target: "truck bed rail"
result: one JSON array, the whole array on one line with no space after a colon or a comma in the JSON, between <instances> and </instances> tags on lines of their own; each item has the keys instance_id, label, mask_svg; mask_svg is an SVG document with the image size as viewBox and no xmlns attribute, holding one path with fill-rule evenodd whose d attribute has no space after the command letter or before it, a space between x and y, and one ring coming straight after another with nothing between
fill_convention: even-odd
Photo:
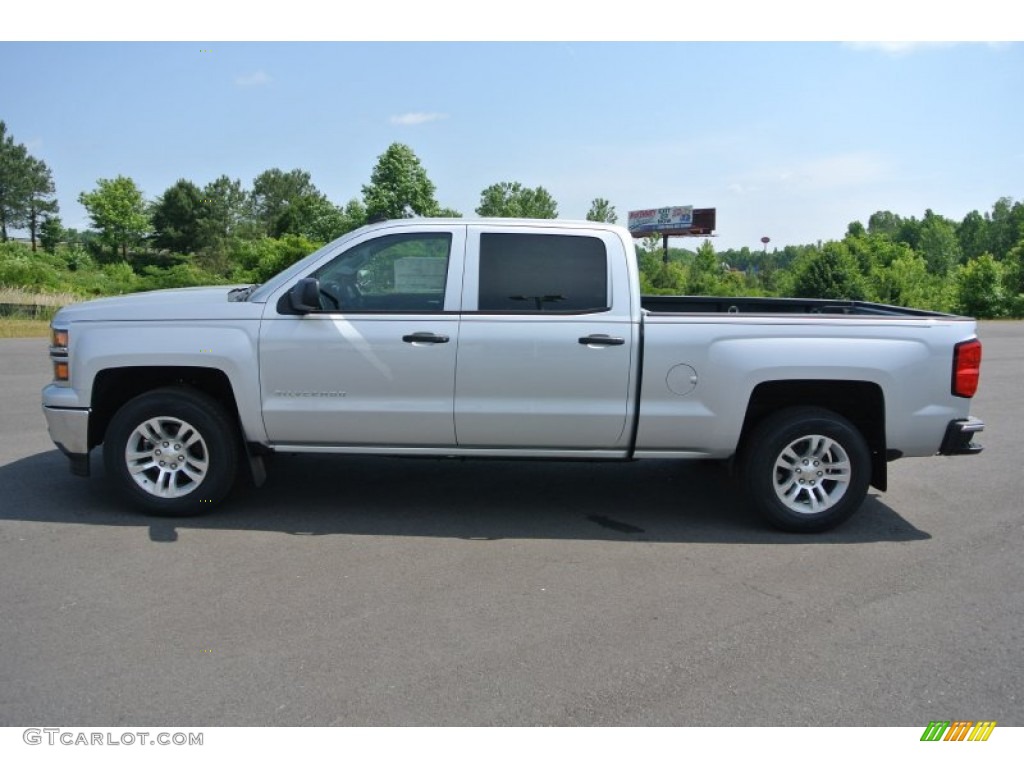
<instances>
[{"instance_id":1,"label":"truck bed rail","mask_svg":"<svg viewBox=\"0 0 1024 768\"><path fill-rule=\"evenodd\" d=\"M949 314L926 310L901 307L863 301L794 298L735 297L647 295L641 297L641 307L649 312L663 314L737 313L750 314L818 314L841 315L868 315L894 317L956 317Z\"/></svg>"}]
</instances>

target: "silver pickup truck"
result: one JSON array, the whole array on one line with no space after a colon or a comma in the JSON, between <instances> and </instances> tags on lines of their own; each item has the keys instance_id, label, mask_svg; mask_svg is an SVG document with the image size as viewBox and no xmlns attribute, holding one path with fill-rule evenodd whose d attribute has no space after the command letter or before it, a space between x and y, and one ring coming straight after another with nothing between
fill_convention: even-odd
<instances>
[{"instance_id":1,"label":"silver pickup truck","mask_svg":"<svg viewBox=\"0 0 1024 768\"><path fill-rule=\"evenodd\" d=\"M842 522L862 504L869 485L886 490L888 462L903 456L970 454L982 449L971 440L984 426L968 412L979 378L981 347L970 318L859 302L816 300L641 296L633 241L626 229L597 222L408 219L366 226L323 247L260 286L192 288L101 299L63 308L53 320L51 355L55 378L41 393L50 435L78 475L89 475L89 450L102 443L107 477L130 499L156 514L187 515L205 511L227 497L240 465L261 485L264 457L271 452L616 460L651 459L732 459L751 503L780 529L818 532Z\"/></svg>"}]
</instances>

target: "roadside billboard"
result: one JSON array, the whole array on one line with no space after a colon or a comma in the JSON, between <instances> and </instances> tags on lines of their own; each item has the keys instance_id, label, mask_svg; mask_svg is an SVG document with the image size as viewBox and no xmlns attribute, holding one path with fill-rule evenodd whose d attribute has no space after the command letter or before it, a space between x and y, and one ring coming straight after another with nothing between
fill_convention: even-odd
<instances>
[{"instance_id":1,"label":"roadside billboard","mask_svg":"<svg viewBox=\"0 0 1024 768\"><path fill-rule=\"evenodd\" d=\"M628 228L633 235L651 233L672 234L672 230L682 230L689 231L693 224L693 206L688 205L631 211L628 215Z\"/></svg>"},{"instance_id":2,"label":"roadside billboard","mask_svg":"<svg viewBox=\"0 0 1024 768\"><path fill-rule=\"evenodd\" d=\"M638 238L654 234L662 236L713 236L716 225L716 208L695 208L691 206L673 206L655 209L648 209L629 212L627 226L632 236Z\"/></svg>"}]
</instances>

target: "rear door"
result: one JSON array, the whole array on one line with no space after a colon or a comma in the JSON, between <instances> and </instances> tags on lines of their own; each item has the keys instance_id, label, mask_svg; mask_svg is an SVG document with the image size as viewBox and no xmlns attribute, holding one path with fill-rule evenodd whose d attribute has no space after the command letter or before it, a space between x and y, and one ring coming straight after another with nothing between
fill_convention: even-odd
<instances>
[{"instance_id":1,"label":"rear door","mask_svg":"<svg viewBox=\"0 0 1024 768\"><path fill-rule=\"evenodd\" d=\"M614 449L628 442L626 423L631 365L636 343L628 306L612 306L617 282L621 289L627 277L621 243L612 233L588 230L573 231L496 225L468 227L462 318L456 373L455 423L458 445L467 448L543 448L567 450Z\"/></svg>"}]
</instances>

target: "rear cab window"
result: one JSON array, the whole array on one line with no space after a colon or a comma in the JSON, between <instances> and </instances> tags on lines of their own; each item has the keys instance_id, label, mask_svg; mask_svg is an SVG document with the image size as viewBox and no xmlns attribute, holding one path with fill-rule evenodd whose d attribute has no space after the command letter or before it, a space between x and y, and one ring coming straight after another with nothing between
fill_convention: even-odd
<instances>
[{"instance_id":1,"label":"rear cab window","mask_svg":"<svg viewBox=\"0 0 1024 768\"><path fill-rule=\"evenodd\" d=\"M481 232L479 242L476 311L481 313L520 314L580 314L604 312L610 308L608 251L602 238L581 235L505 232Z\"/></svg>"}]
</instances>

